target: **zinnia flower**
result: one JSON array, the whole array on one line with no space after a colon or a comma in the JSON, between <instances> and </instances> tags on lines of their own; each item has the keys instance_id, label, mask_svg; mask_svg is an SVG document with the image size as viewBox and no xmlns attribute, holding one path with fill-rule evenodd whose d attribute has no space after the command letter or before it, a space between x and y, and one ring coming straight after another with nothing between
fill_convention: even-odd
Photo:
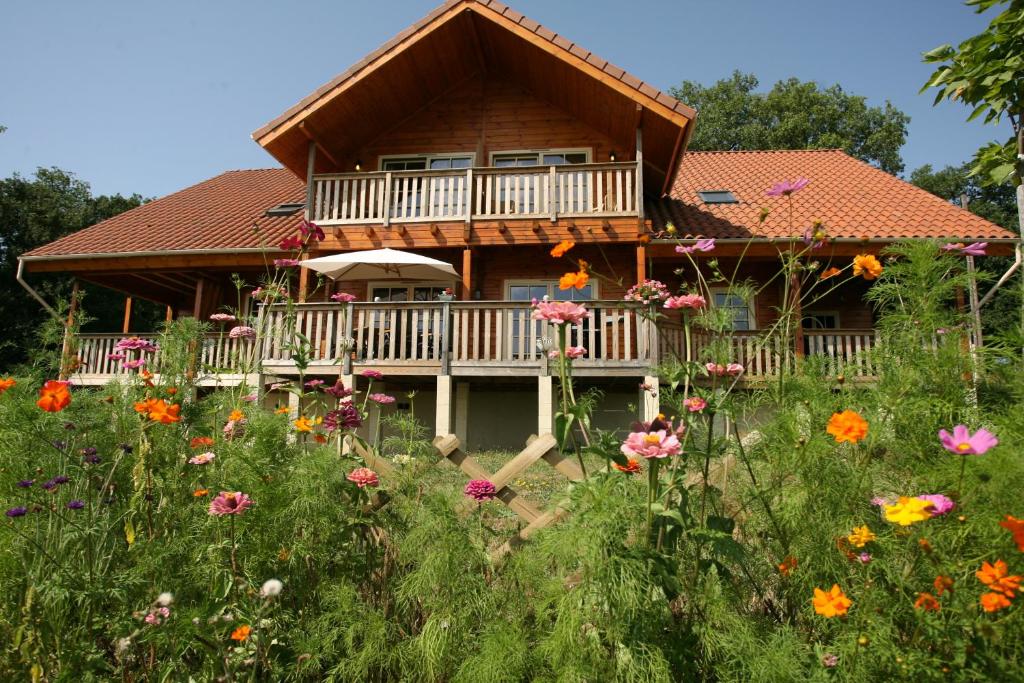
<instances>
[{"instance_id":1,"label":"zinnia flower","mask_svg":"<svg viewBox=\"0 0 1024 683\"><path fill-rule=\"evenodd\" d=\"M383 379L384 375L380 372L375 370L365 370L361 372L361 376L369 379L378 380Z\"/></svg>"},{"instance_id":2,"label":"zinnia flower","mask_svg":"<svg viewBox=\"0 0 1024 683\"><path fill-rule=\"evenodd\" d=\"M118 341L114 348L116 351L137 350L147 353L153 353L157 351L157 347L153 342L137 337L130 337Z\"/></svg>"},{"instance_id":3,"label":"zinnia flower","mask_svg":"<svg viewBox=\"0 0 1024 683\"><path fill-rule=\"evenodd\" d=\"M241 338L246 339L254 339L257 335L256 330L251 327L242 325L232 328L228 334L229 338L233 339L237 339Z\"/></svg>"},{"instance_id":4,"label":"zinnia flower","mask_svg":"<svg viewBox=\"0 0 1024 683\"><path fill-rule=\"evenodd\" d=\"M567 252L575 246L575 242L570 240L563 240L550 251L551 256L557 258L562 257Z\"/></svg>"},{"instance_id":5,"label":"zinnia flower","mask_svg":"<svg viewBox=\"0 0 1024 683\"><path fill-rule=\"evenodd\" d=\"M171 613L169 607L158 607L148 613L144 619L145 622L152 625L160 625L164 619L168 618Z\"/></svg>"},{"instance_id":6,"label":"zinnia flower","mask_svg":"<svg viewBox=\"0 0 1024 683\"><path fill-rule=\"evenodd\" d=\"M819 588L814 588L814 595L812 602L816 613L827 618L846 615L849 608L853 603L843 592L837 584L834 584L831 589L827 592Z\"/></svg>"},{"instance_id":7,"label":"zinnia flower","mask_svg":"<svg viewBox=\"0 0 1024 683\"><path fill-rule=\"evenodd\" d=\"M144 358L139 358L141 359L123 361L121 364L124 369L128 369L130 370L137 369L145 365L146 361Z\"/></svg>"},{"instance_id":8,"label":"zinnia flower","mask_svg":"<svg viewBox=\"0 0 1024 683\"><path fill-rule=\"evenodd\" d=\"M216 322L234 322L238 319L234 315L227 313L217 313L210 315L209 320Z\"/></svg>"},{"instance_id":9,"label":"zinnia flower","mask_svg":"<svg viewBox=\"0 0 1024 683\"><path fill-rule=\"evenodd\" d=\"M665 429L661 429L653 432L634 432L630 434L620 448L621 452L628 456L639 456L647 458L662 458L680 454L681 445L676 436Z\"/></svg>"},{"instance_id":10,"label":"zinnia flower","mask_svg":"<svg viewBox=\"0 0 1024 683\"><path fill-rule=\"evenodd\" d=\"M1014 591L1019 589L1022 579L1020 575L1008 575L1008 566L1002 559L996 561L994 565L986 561L982 563L982 568L976 571L976 577L992 591L1003 594L1008 598L1013 598L1015 595Z\"/></svg>"},{"instance_id":11,"label":"zinnia flower","mask_svg":"<svg viewBox=\"0 0 1024 683\"><path fill-rule=\"evenodd\" d=\"M939 611L941 606L939 602L935 596L929 593L918 593L914 604L914 608L926 611Z\"/></svg>"},{"instance_id":12,"label":"zinnia flower","mask_svg":"<svg viewBox=\"0 0 1024 683\"><path fill-rule=\"evenodd\" d=\"M382 393L374 393L366 397L370 400L374 402L382 405L386 405L395 403L396 399L395 397Z\"/></svg>"},{"instance_id":13,"label":"zinnia flower","mask_svg":"<svg viewBox=\"0 0 1024 683\"><path fill-rule=\"evenodd\" d=\"M833 668L837 666L839 659L838 655L832 653L828 653L823 655L821 659L822 665L827 668Z\"/></svg>"},{"instance_id":14,"label":"zinnia flower","mask_svg":"<svg viewBox=\"0 0 1024 683\"><path fill-rule=\"evenodd\" d=\"M862 254L854 257L853 264L853 275L862 277L866 280L874 280L882 273L883 269L882 265L874 255L866 254Z\"/></svg>"},{"instance_id":15,"label":"zinnia flower","mask_svg":"<svg viewBox=\"0 0 1024 683\"><path fill-rule=\"evenodd\" d=\"M471 480L466 485L464 489L464 494L468 497L472 498L480 502L490 500L496 497L497 492L493 483L487 480Z\"/></svg>"},{"instance_id":16,"label":"zinnia flower","mask_svg":"<svg viewBox=\"0 0 1024 683\"><path fill-rule=\"evenodd\" d=\"M565 353L566 357L574 360L582 357L586 355L587 351L584 347L580 346L571 346L566 348Z\"/></svg>"},{"instance_id":17,"label":"zinnia flower","mask_svg":"<svg viewBox=\"0 0 1024 683\"><path fill-rule=\"evenodd\" d=\"M241 514L254 503L249 496L241 492L230 492L222 491L210 502L209 509L209 515L220 516L235 514Z\"/></svg>"},{"instance_id":18,"label":"zinnia flower","mask_svg":"<svg viewBox=\"0 0 1024 683\"><path fill-rule=\"evenodd\" d=\"M679 296L671 297L666 300L664 304L664 309L677 310L681 309L698 310L706 307L706 301L703 296L696 294L685 294Z\"/></svg>"},{"instance_id":19,"label":"zinnia flower","mask_svg":"<svg viewBox=\"0 0 1024 683\"><path fill-rule=\"evenodd\" d=\"M865 438L868 430L868 423L856 412L848 409L839 413L835 413L830 417L826 432L834 436L836 443L848 442L856 443Z\"/></svg>"},{"instance_id":20,"label":"zinnia flower","mask_svg":"<svg viewBox=\"0 0 1024 683\"><path fill-rule=\"evenodd\" d=\"M928 510L932 516L938 516L946 514L955 508L955 504L953 500L946 496L941 494L924 494L917 496L918 499L932 503L932 507Z\"/></svg>"},{"instance_id":21,"label":"zinnia flower","mask_svg":"<svg viewBox=\"0 0 1024 683\"><path fill-rule=\"evenodd\" d=\"M931 502L915 498L903 497L901 496L896 504L884 506L884 513L887 521L904 526L908 526L914 523L927 520L932 516L929 510L932 506Z\"/></svg>"},{"instance_id":22,"label":"zinnia flower","mask_svg":"<svg viewBox=\"0 0 1024 683\"><path fill-rule=\"evenodd\" d=\"M240 642L247 640L251 632L251 627L248 625L241 625L232 631L230 638L233 640Z\"/></svg>"},{"instance_id":23,"label":"zinnia flower","mask_svg":"<svg viewBox=\"0 0 1024 683\"><path fill-rule=\"evenodd\" d=\"M944 448L953 453L963 455L981 455L1000 443L995 435L984 429L979 429L972 436L967 427L963 424L954 426L952 435L944 429L939 431L939 437Z\"/></svg>"},{"instance_id":24,"label":"zinnia flower","mask_svg":"<svg viewBox=\"0 0 1024 683\"><path fill-rule=\"evenodd\" d=\"M331 300L342 303L348 303L357 300L357 296L349 293L343 292L339 292L331 295Z\"/></svg>"},{"instance_id":25,"label":"zinnia flower","mask_svg":"<svg viewBox=\"0 0 1024 683\"><path fill-rule=\"evenodd\" d=\"M323 241L325 238L325 233L318 225L312 222L302 219L299 228L304 238L312 236L315 241Z\"/></svg>"},{"instance_id":26,"label":"zinnia flower","mask_svg":"<svg viewBox=\"0 0 1024 683\"><path fill-rule=\"evenodd\" d=\"M685 246L683 245L678 245L675 247L675 251L680 254L691 254L695 252L709 252L715 249L715 240L712 238L704 238L702 239L698 239L694 244Z\"/></svg>"},{"instance_id":27,"label":"zinnia flower","mask_svg":"<svg viewBox=\"0 0 1024 683\"><path fill-rule=\"evenodd\" d=\"M71 402L71 397L68 388L68 382L55 380L47 380L39 392L39 398L36 403L38 407L47 412L59 412L66 408Z\"/></svg>"},{"instance_id":28,"label":"zinnia flower","mask_svg":"<svg viewBox=\"0 0 1024 683\"><path fill-rule=\"evenodd\" d=\"M1011 532L1013 540L1017 545L1019 551L1024 552L1024 520L1015 518L1015 517L1007 514L1005 520L999 522L999 525Z\"/></svg>"},{"instance_id":29,"label":"zinnia flower","mask_svg":"<svg viewBox=\"0 0 1024 683\"><path fill-rule=\"evenodd\" d=\"M358 409L349 400L341 403L337 409L329 412L324 416L323 425L326 430L332 432L340 428L345 429L356 429L362 425L362 419Z\"/></svg>"},{"instance_id":30,"label":"zinnia flower","mask_svg":"<svg viewBox=\"0 0 1024 683\"><path fill-rule=\"evenodd\" d=\"M585 306L579 305L569 301L540 301L535 306L532 316L533 320L543 320L556 325L572 324L577 325L587 318L589 313Z\"/></svg>"},{"instance_id":31,"label":"zinnia flower","mask_svg":"<svg viewBox=\"0 0 1024 683\"><path fill-rule=\"evenodd\" d=\"M855 527L852 533L846 537L850 544L858 548L862 548L869 542L876 540L876 535L866 526Z\"/></svg>"},{"instance_id":32,"label":"zinnia flower","mask_svg":"<svg viewBox=\"0 0 1024 683\"><path fill-rule=\"evenodd\" d=\"M347 474L346 478L350 481L356 484L358 488L371 487L375 487L379 485L378 475L372 470L366 467L362 467L354 470Z\"/></svg>"},{"instance_id":33,"label":"zinnia flower","mask_svg":"<svg viewBox=\"0 0 1024 683\"><path fill-rule=\"evenodd\" d=\"M612 461L612 466L619 471L628 474L634 474L642 471L642 467L640 461L634 458L627 458L627 465L623 466L616 462Z\"/></svg>"},{"instance_id":34,"label":"zinnia flower","mask_svg":"<svg viewBox=\"0 0 1024 683\"><path fill-rule=\"evenodd\" d=\"M699 412L706 408L707 404L706 400L699 396L694 396L684 400L684 405L689 412Z\"/></svg>"},{"instance_id":35,"label":"zinnia flower","mask_svg":"<svg viewBox=\"0 0 1024 683\"><path fill-rule=\"evenodd\" d=\"M767 196L788 196L804 188L810 181L806 178L801 177L791 181L783 181L775 183L766 193Z\"/></svg>"},{"instance_id":36,"label":"zinnia flower","mask_svg":"<svg viewBox=\"0 0 1024 683\"><path fill-rule=\"evenodd\" d=\"M345 387L341 379L337 379L335 384L326 388L322 391L339 399L345 398L352 395L352 390Z\"/></svg>"},{"instance_id":37,"label":"zinnia flower","mask_svg":"<svg viewBox=\"0 0 1024 683\"><path fill-rule=\"evenodd\" d=\"M216 455L212 452L207 452L194 456L187 461L191 464L198 465L204 465L210 462L215 459Z\"/></svg>"},{"instance_id":38,"label":"zinnia flower","mask_svg":"<svg viewBox=\"0 0 1024 683\"><path fill-rule=\"evenodd\" d=\"M282 268L295 267L299 265L298 259L290 258L280 258L272 260L275 267Z\"/></svg>"}]
</instances>

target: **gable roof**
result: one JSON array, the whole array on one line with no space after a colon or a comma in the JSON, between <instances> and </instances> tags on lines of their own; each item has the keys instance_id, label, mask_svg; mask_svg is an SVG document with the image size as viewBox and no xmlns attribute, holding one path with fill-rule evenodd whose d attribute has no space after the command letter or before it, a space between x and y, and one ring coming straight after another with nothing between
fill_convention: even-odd
<instances>
[{"instance_id":1,"label":"gable roof","mask_svg":"<svg viewBox=\"0 0 1024 683\"><path fill-rule=\"evenodd\" d=\"M799 235L816 220L822 220L830 237L842 239L961 238L973 239L1016 239L1015 234L909 183L850 156L840 150L759 151L689 152L682 161L668 197L648 204L647 213L655 232L664 231L670 221L682 236L700 236L720 238L791 238L786 198L766 196L765 192L777 182L805 177L811 181L805 188L793 194L793 223ZM704 204L697 192L712 190L730 190L739 201L735 204ZM758 220L763 206L772 210L763 224Z\"/></svg>"},{"instance_id":2,"label":"gable roof","mask_svg":"<svg viewBox=\"0 0 1024 683\"><path fill-rule=\"evenodd\" d=\"M354 160L349 157L356 142L364 143L397 126L410 115L471 76L484 71L518 82L536 95L602 131L622 140L625 149L632 149L634 128L643 119L645 150L657 171L670 176L697 112L676 99L495 0L450 0L253 133L252 137L288 169L305 178L308 141L318 144L318 172L349 170Z\"/></svg>"},{"instance_id":3,"label":"gable roof","mask_svg":"<svg viewBox=\"0 0 1024 683\"><path fill-rule=\"evenodd\" d=\"M288 217L266 217L264 211L280 203L305 203L305 184L283 168L230 171L153 201L29 251L22 256L28 260L58 257L109 255L126 256L166 251L259 249L264 245L275 246L281 239L296 232L302 213Z\"/></svg>"}]
</instances>

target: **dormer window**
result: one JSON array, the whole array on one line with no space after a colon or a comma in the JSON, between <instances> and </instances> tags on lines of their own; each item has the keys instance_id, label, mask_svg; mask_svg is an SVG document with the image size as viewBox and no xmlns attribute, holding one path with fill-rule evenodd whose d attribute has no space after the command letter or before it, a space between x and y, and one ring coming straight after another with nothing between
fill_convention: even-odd
<instances>
[{"instance_id":1,"label":"dormer window","mask_svg":"<svg viewBox=\"0 0 1024 683\"><path fill-rule=\"evenodd\" d=\"M728 204L739 203L739 201L731 191L727 190L702 190L697 193L704 204Z\"/></svg>"}]
</instances>

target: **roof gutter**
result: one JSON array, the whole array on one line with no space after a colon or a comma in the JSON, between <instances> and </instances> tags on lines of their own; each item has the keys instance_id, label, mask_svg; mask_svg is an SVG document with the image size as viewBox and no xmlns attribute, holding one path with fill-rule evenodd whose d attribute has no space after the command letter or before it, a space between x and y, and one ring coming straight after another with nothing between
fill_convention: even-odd
<instances>
[{"instance_id":1,"label":"roof gutter","mask_svg":"<svg viewBox=\"0 0 1024 683\"><path fill-rule=\"evenodd\" d=\"M801 240L801 237L795 236L794 237L748 238L715 238L715 244L741 244L754 243L771 244ZM829 238L828 244L838 243L843 244L890 244L903 241L912 238L899 237L895 238ZM966 238L966 241L983 242L1001 244L1016 244L1019 252L1020 239L1016 238ZM688 237L677 239L660 238L651 240L651 244L676 244L680 242L693 242L702 238L694 237Z\"/></svg>"},{"instance_id":2,"label":"roof gutter","mask_svg":"<svg viewBox=\"0 0 1024 683\"><path fill-rule=\"evenodd\" d=\"M37 300L48 313L57 320L63 323L62 317L43 299L41 295L22 278L24 263L23 258L19 257L18 262L18 267L16 273L16 281L36 300Z\"/></svg>"},{"instance_id":3,"label":"roof gutter","mask_svg":"<svg viewBox=\"0 0 1024 683\"><path fill-rule=\"evenodd\" d=\"M79 259L124 258L138 257L192 255L220 255L246 253L267 253L268 249L260 248L233 248L229 249L199 249L177 250L162 250L131 252L118 252L79 254L25 256L19 257L19 261L53 261Z\"/></svg>"}]
</instances>

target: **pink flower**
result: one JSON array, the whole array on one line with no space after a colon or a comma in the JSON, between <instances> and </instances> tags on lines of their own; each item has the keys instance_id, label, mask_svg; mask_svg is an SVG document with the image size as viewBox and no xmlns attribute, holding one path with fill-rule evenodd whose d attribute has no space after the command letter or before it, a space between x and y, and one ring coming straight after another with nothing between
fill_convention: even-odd
<instances>
[{"instance_id":1,"label":"pink flower","mask_svg":"<svg viewBox=\"0 0 1024 683\"><path fill-rule=\"evenodd\" d=\"M573 346L566 348L565 353L566 357L573 359L578 359L586 355L587 351L584 347L580 346Z\"/></svg>"},{"instance_id":2,"label":"pink flower","mask_svg":"<svg viewBox=\"0 0 1024 683\"><path fill-rule=\"evenodd\" d=\"M489 480L471 480L466 485L464 489L464 494L480 502L490 500L496 497L497 492L494 485Z\"/></svg>"},{"instance_id":3,"label":"pink flower","mask_svg":"<svg viewBox=\"0 0 1024 683\"><path fill-rule=\"evenodd\" d=\"M107 360L116 361L124 360L126 356L122 353L111 353L106 356Z\"/></svg>"},{"instance_id":4,"label":"pink flower","mask_svg":"<svg viewBox=\"0 0 1024 683\"><path fill-rule=\"evenodd\" d=\"M955 508L955 504L953 500L942 494L925 494L916 496L918 499L929 502L933 505L928 511L933 517L943 515L949 512Z\"/></svg>"},{"instance_id":5,"label":"pink flower","mask_svg":"<svg viewBox=\"0 0 1024 683\"><path fill-rule=\"evenodd\" d=\"M232 339L244 338L245 339L254 339L256 336L256 331L254 328L247 326L236 326L230 330L228 336Z\"/></svg>"},{"instance_id":6,"label":"pink flower","mask_svg":"<svg viewBox=\"0 0 1024 683\"><path fill-rule=\"evenodd\" d=\"M295 236L289 236L281 241L278 246L283 251L297 250L302 248L303 242L301 239Z\"/></svg>"},{"instance_id":7,"label":"pink flower","mask_svg":"<svg viewBox=\"0 0 1024 683\"><path fill-rule=\"evenodd\" d=\"M124 361L122 363L122 367L126 369L138 369L146 364L146 360L142 358L136 360Z\"/></svg>"},{"instance_id":8,"label":"pink flower","mask_svg":"<svg viewBox=\"0 0 1024 683\"><path fill-rule=\"evenodd\" d=\"M867 552L861 552L857 557L858 561L863 564L869 564L872 560L872 555Z\"/></svg>"},{"instance_id":9,"label":"pink flower","mask_svg":"<svg viewBox=\"0 0 1024 683\"><path fill-rule=\"evenodd\" d=\"M944 429L939 431L939 437L942 444L947 450L953 453L963 455L982 455L1000 442L992 433L984 429L980 429L972 435L966 426L961 424L954 427L952 435Z\"/></svg>"},{"instance_id":10,"label":"pink flower","mask_svg":"<svg viewBox=\"0 0 1024 683\"><path fill-rule=\"evenodd\" d=\"M621 446L621 452L628 456L641 456L647 458L664 458L671 455L678 455L681 449L681 445L676 436L668 431L663 429L653 432L632 432Z\"/></svg>"},{"instance_id":11,"label":"pink flower","mask_svg":"<svg viewBox=\"0 0 1024 683\"><path fill-rule=\"evenodd\" d=\"M210 316L209 320L216 322L234 322L238 319L234 315L226 313L215 313Z\"/></svg>"},{"instance_id":12,"label":"pink flower","mask_svg":"<svg viewBox=\"0 0 1024 683\"><path fill-rule=\"evenodd\" d=\"M242 513L247 509L252 506L253 502L250 497L241 492L231 492L221 491L218 496L211 501L209 507L209 515L222 516Z\"/></svg>"},{"instance_id":13,"label":"pink flower","mask_svg":"<svg viewBox=\"0 0 1024 683\"><path fill-rule=\"evenodd\" d=\"M977 242L969 245L962 243L955 243L945 244L940 248L944 251L959 251L962 255L979 256L985 256L988 242Z\"/></svg>"},{"instance_id":14,"label":"pink flower","mask_svg":"<svg viewBox=\"0 0 1024 683\"><path fill-rule=\"evenodd\" d=\"M726 367L726 373L730 376L737 376L743 373L745 369L743 365L738 363L729 363Z\"/></svg>"},{"instance_id":15,"label":"pink flower","mask_svg":"<svg viewBox=\"0 0 1024 683\"><path fill-rule=\"evenodd\" d=\"M374 402L383 405L393 404L396 400L396 398L383 393L373 393L368 396L368 399Z\"/></svg>"},{"instance_id":16,"label":"pink flower","mask_svg":"<svg viewBox=\"0 0 1024 683\"><path fill-rule=\"evenodd\" d=\"M695 294L687 294L678 296L671 297L665 301L664 308L673 310L678 309L687 309L698 310L706 307L706 301L703 296Z\"/></svg>"},{"instance_id":17,"label":"pink flower","mask_svg":"<svg viewBox=\"0 0 1024 683\"><path fill-rule=\"evenodd\" d=\"M788 196L804 188L810 181L805 178L798 178L793 181L785 181L779 182L772 186L766 193L767 196Z\"/></svg>"},{"instance_id":18,"label":"pink flower","mask_svg":"<svg viewBox=\"0 0 1024 683\"><path fill-rule=\"evenodd\" d=\"M535 306L532 316L533 320L544 320L556 325L573 324L579 324L588 317L589 313L585 306L568 301L540 301Z\"/></svg>"},{"instance_id":19,"label":"pink flower","mask_svg":"<svg viewBox=\"0 0 1024 683\"><path fill-rule=\"evenodd\" d=\"M374 370L365 370L360 374L366 378L377 380L383 379L383 375L381 372Z\"/></svg>"},{"instance_id":20,"label":"pink flower","mask_svg":"<svg viewBox=\"0 0 1024 683\"><path fill-rule=\"evenodd\" d=\"M145 622L152 625L160 625L164 619L168 618L170 614L170 609L166 607L158 607L148 613L144 619Z\"/></svg>"},{"instance_id":21,"label":"pink flower","mask_svg":"<svg viewBox=\"0 0 1024 683\"><path fill-rule=\"evenodd\" d=\"M330 296L331 300L343 303L347 303L355 301L358 298L354 295L346 292L339 292Z\"/></svg>"},{"instance_id":22,"label":"pink flower","mask_svg":"<svg viewBox=\"0 0 1024 683\"><path fill-rule=\"evenodd\" d=\"M323 379L313 379L306 382L304 386L309 389L314 389L319 386L325 383Z\"/></svg>"},{"instance_id":23,"label":"pink flower","mask_svg":"<svg viewBox=\"0 0 1024 683\"><path fill-rule=\"evenodd\" d=\"M634 301L646 304L650 304L660 302L665 300L670 297L670 292L665 284L659 281L651 279L647 279L640 283L632 286L625 294L624 299L628 301Z\"/></svg>"},{"instance_id":24,"label":"pink flower","mask_svg":"<svg viewBox=\"0 0 1024 683\"><path fill-rule=\"evenodd\" d=\"M684 401L685 406L689 412L699 412L706 408L707 404L706 400L698 396L693 396Z\"/></svg>"},{"instance_id":25,"label":"pink flower","mask_svg":"<svg viewBox=\"0 0 1024 683\"><path fill-rule=\"evenodd\" d=\"M711 238L704 238L702 239L698 239L694 244L686 246L682 245L678 245L675 247L675 251L680 254L691 254L695 252L709 252L715 249L715 239Z\"/></svg>"},{"instance_id":26,"label":"pink flower","mask_svg":"<svg viewBox=\"0 0 1024 683\"><path fill-rule=\"evenodd\" d=\"M189 459L189 464L200 465L204 465L212 461L217 456L212 452L204 452L206 453L199 454Z\"/></svg>"},{"instance_id":27,"label":"pink flower","mask_svg":"<svg viewBox=\"0 0 1024 683\"><path fill-rule=\"evenodd\" d=\"M114 348L115 352L130 350L138 350L144 353L153 353L157 351L157 346L151 341L135 337L131 337L118 341Z\"/></svg>"},{"instance_id":28,"label":"pink flower","mask_svg":"<svg viewBox=\"0 0 1024 683\"><path fill-rule=\"evenodd\" d=\"M873 506L882 507L891 506L895 504L895 499L878 496L871 499L871 503Z\"/></svg>"},{"instance_id":29,"label":"pink flower","mask_svg":"<svg viewBox=\"0 0 1024 683\"><path fill-rule=\"evenodd\" d=\"M281 259L273 259L273 266L283 268L288 267L295 267L299 265L299 260L291 258L285 258Z\"/></svg>"},{"instance_id":30,"label":"pink flower","mask_svg":"<svg viewBox=\"0 0 1024 683\"><path fill-rule=\"evenodd\" d=\"M366 467L362 467L354 470L347 475L346 478L356 484L358 488L371 487L375 487L379 485L379 480L377 474L372 470Z\"/></svg>"},{"instance_id":31,"label":"pink flower","mask_svg":"<svg viewBox=\"0 0 1024 683\"><path fill-rule=\"evenodd\" d=\"M254 392L247 395L241 397L241 400L245 402L256 402L258 399L258 393Z\"/></svg>"},{"instance_id":32,"label":"pink flower","mask_svg":"<svg viewBox=\"0 0 1024 683\"><path fill-rule=\"evenodd\" d=\"M325 239L325 232L316 224L303 219L299 227L300 231L305 239L312 235L315 240L322 241Z\"/></svg>"}]
</instances>

